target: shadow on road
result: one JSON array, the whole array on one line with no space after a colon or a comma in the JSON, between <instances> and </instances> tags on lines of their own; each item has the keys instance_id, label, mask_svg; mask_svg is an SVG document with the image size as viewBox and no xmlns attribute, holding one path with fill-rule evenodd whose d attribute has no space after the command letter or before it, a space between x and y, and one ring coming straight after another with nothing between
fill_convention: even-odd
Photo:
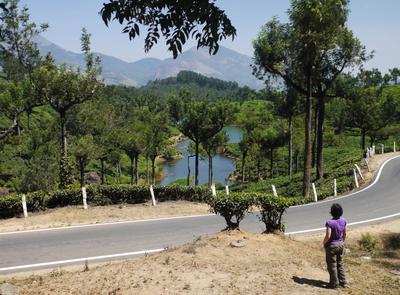
<instances>
[{"instance_id":1,"label":"shadow on road","mask_svg":"<svg viewBox=\"0 0 400 295\"><path fill-rule=\"evenodd\" d=\"M295 276L293 276L293 280L294 282L302 285L304 284L316 287L323 288L325 288L324 289L328 287L326 282L322 281L323 280L318 280L303 278Z\"/></svg>"}]
</instances>

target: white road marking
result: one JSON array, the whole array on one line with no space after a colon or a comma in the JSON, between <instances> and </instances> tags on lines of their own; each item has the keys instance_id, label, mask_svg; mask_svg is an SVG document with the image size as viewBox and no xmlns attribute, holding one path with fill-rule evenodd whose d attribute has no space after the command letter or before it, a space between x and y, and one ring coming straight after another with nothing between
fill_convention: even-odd
<instances>
[{"instance_id":1,"label":"white road marking","mask_svg":"<svg viewBox=\"0 0 400 295\"><path fill-rule=\"evenodd\" d=\"M106 259L123 257L139 255L155 253L160 252L166 250L163 248L158 249L146 250L142 251L130 252L115 254L89 257L73 259L65 260L55 261L40 263L24 265L15 266L0 268L0 272L19 270L34 268L41 267L53 266L57 266L70 263L74 263L81 262L99 260Z\"/></svg>"}]
</instances>

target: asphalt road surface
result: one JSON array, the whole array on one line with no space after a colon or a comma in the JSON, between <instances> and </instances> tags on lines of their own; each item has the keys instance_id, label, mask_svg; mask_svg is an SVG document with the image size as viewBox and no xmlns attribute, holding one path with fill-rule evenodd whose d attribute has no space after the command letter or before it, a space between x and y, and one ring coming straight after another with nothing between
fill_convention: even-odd
<instances>
[{"instance_id":1,"label":"asphalt road surface","mask_svg":"<svg viewBox=\"0 0 400 295\"><path fill-rule=\"evenodd\" d=\"M0 274L54 267L71 264L83 264L85 260L92 261L105 261L115 259L127 258L159 251L165 248L174 246L191 241L197 237L217 232L224 228L225 223L222 217L213 215L200 216L154 220L91 225L13 233L0 234ZM350 226L362 223L373 222L400 217L400 157L396 157L385 163L373 184L361 191L333 200L289 208L284 217L287 234L302 234L324 230L325 219L330 218L329 213L330 207L333 202L338 202L344 207L344 215ZM258 233L263 231L262 223L258 221L256 214L249 214L241 225L242 229L253 232Z\"/></svg>"}]
</instances>

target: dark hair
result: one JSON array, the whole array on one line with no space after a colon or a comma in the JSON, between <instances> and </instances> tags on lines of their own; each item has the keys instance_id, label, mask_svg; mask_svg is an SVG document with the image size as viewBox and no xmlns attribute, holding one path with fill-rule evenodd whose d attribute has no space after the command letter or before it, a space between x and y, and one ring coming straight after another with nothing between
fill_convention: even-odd
<instances>
[{"instance_id":1,"label":"dark hair","mask_svg":"<svg viewBox=\"0 0 400 295\"><path fill-rule=\"evenodd\" d=\"M342 216L343 214L343 209L340 204L336 203L335 203L333 204L332 204L330 212L331 214L334 218L338 218Z\"/></svg>"}]
</instances>

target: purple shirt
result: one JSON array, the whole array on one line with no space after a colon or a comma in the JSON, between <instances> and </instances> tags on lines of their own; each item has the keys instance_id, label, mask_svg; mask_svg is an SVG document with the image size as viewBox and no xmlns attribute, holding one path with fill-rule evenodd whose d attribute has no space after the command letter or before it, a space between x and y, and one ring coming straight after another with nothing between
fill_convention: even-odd
<instances>
[{"instance_id":1,"label":"purple shirt","mask_svg":"<svg viewBox=\"0 0 400 295\"><path fill-rule=\"evenodd\" d=\"M343 235L344 232L346 227L347 222L344 218L340 217L339 219L332 219L327 221L325 225L326 227L331 229L331 235L329 240L326 244L339 244L344 242Z\"/></svg>"}]
</instances>

